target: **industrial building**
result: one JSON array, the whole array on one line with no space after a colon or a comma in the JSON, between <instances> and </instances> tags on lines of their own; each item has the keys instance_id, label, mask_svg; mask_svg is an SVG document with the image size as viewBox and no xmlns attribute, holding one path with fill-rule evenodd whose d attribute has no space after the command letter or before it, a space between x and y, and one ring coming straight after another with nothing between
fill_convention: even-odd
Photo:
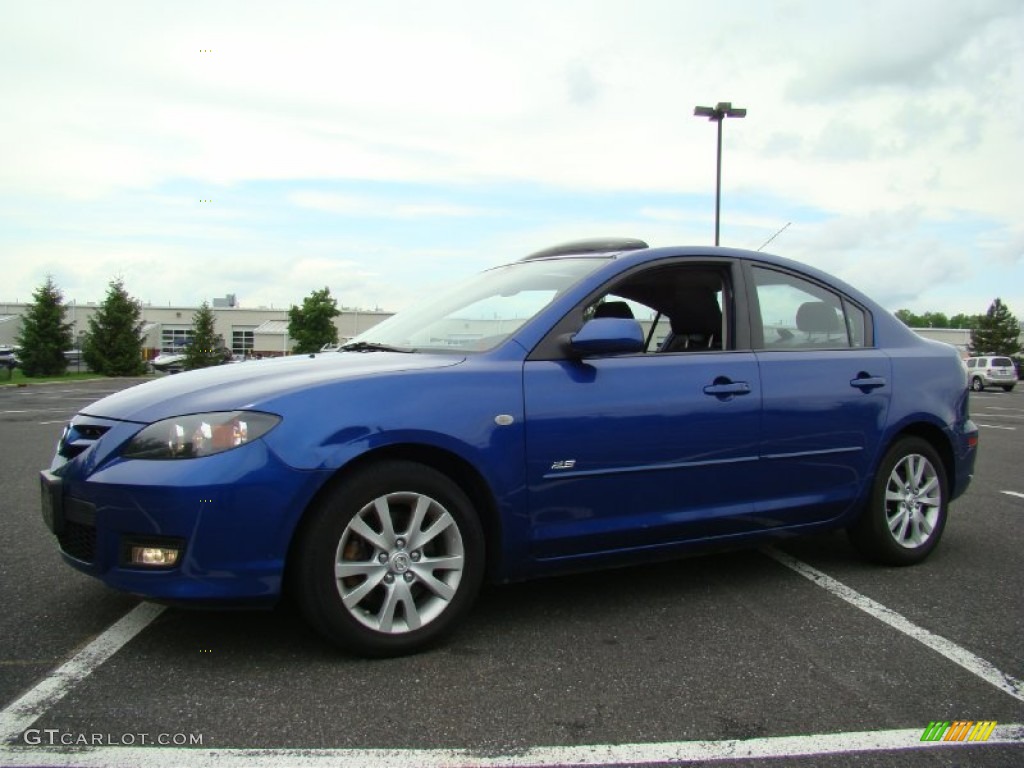
<instances>
[{"instance_id":1,"label":"industrial building","mask_svg":"<svg viewBox=\"0 0 1024 768\"><path fill-rule=\"evenodd\" d=\"M288 336L288 309L238 307L234 297L229 295L223 299L214 299L211 308L215 317L215 331L234 354L242 356L279 356L291 352L295 342ZM197 307L142 305L141 310L145 353L148 360L162 353L169 353L182 346L192 329L192 319ZM391 316L391 312L344 309L334 320L340 339L353 337ZM23 303L0 303L0 346L15 346L27 305ZM96 303L81 304L73 302L66 305L65 320L71 323L76 347L81 348L78 341L88 330L88 319L99 309Z\"/></svg>"}]
</instances>

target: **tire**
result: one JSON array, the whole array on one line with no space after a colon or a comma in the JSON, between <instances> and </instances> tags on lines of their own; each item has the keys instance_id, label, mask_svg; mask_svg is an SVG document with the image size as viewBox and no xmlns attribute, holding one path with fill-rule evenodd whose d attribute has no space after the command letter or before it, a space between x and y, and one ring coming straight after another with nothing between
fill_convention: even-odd
<instances>
[{"instance_id":1,"label":"tire","mask_svg":"<svg viewBox=\"0 0 1024 768\"><path fill-rule=\"evenodd\" d=\"M980 392L984 390L984 384L980 377L976 376L972 378L971 385L971 389L976 392Z\"/></svg>"},{"instance_id":2,"label":"tire","mask_svg":"<svg viewBox=\"0 0 1024 768\"><path fill-rule=\"evenodd\" d=\"M866 558L885 564L901 566L916 564L924 560L939 543L946 522L948 509L948 485L945 468L937 452L928 442L916 437L905 437L898 440L886 453L874 478L869 501L860 518L849 530L851 541Z\"/></svg>"},{"instance_id":3,"label":"tire","mask_svg":"<svg viewBox=\"0 0 1024 768\"><path fill-rule=\"evenodd\" d=\"M424 465L405 461L389 461L370 466L327 491L312 507L297 541L292 588L304 616L319 632L346 649L370 657L398 656L422 650L448 633L473 605L484 574L484 540L481 525L466 494L446 476Z\"/></svg>"},{"instance_id":4,"label":"tire","mask_svg":"<svg viewBox=\"0 0 1024 768\"><path fill-rule=\"evenodd\" d=\"M1008 393L1013 391L1015 387L1015 385L1003 385L1003 390Z\"/></svg>"}]
</instances>

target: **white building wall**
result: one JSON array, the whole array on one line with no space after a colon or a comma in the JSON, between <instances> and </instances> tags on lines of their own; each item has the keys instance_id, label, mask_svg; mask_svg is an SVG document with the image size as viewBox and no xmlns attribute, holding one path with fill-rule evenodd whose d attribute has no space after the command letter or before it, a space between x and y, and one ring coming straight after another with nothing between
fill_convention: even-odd
<instances>
[{"instance_id":1,"label":"white building wall","mask_svg":"<svg viewBox=\"0 0 1024 768\"><path fill-rule=\"evenodd\" d=\"M149 326L145 334L144 346L152 356L161 349L161 339L165 330L190 330L196 307L170 306L166 307L142 306L141 319L145 326ZM228 348L232 346L233 332L237 330L254 330L268 320L287 321L287 309L236 308L213 308L216 333L220 335ZM345 310L334 320L340 337L353 337L394 314L389 312ZM0 345L15 346L26 304L22 303L0 304ZM97 310L97 304L67 304L66 320L72 324L72 333L76 339L88 330L88 320ZM266 350L254 344L254 352L277 355L291 348L290 343L284 343L280 335L265 338Z\"/></svg>"}]
</instances>

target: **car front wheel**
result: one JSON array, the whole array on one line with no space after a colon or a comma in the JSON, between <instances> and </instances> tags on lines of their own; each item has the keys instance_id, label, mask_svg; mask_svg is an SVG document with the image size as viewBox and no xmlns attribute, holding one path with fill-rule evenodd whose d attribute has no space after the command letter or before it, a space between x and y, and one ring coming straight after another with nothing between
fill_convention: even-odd
<instances>
[{"instance_id":1,"label":"car front wheel","mask_svg":"<svg viewBox=\"0 0 1024 768\"><path fill-rule=\"evenodd\" d=\"M466 494L446 476L424 465L403 461L392 461L370 466L328 491L313 508L294 551L296 575L293 584L300 606L310 623L341 646L364 655L378 657L394 656L418 651L445 635L470 608L479 589L484 571L484 546L481 525Z\"/></svg>"},{"instance_id":2,"label":"car front wheel","mask_svg":"<svg viewBox=\"0 0 1024 768\"><path fill-rule=\"evenodd\" d=\"M984 384L980 377L976 376L972 378L971 384L971 388L973 391L980 392L984 390Z\"/></svg>"},{"instance_id":3,"label":"car front wheel","mask_svg":"<svg viewBox=\"0 0 1024 768\"><path fill-rule=\"evenodd\" d=\"M890 565L909 565L923 561L939 543L947 517L948 495L945 468L933 447L921 438L907 437L899 440L887 452L879 467L867 507L849 532L854 544L867 558Z\"/></svg>"}]
</instances>

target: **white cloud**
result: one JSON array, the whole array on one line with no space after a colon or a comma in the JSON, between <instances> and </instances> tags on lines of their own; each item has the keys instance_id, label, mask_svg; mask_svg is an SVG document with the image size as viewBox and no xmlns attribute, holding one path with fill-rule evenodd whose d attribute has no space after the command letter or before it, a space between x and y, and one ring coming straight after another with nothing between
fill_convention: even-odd
<instances>
[{"instance_id":1,"label":"white cloud","mask_svg":"<svg viewBox=\"0 0 1024 768\"><path fill-rule=\"evenodd\" d=\"M353 264L376 246L390 254L352 284L371 304L414 294L420 271L403 266L440 231L408 228L433 222L468 228L478 219L502 224L474 250L447 237L434 243L439 273L476 265L494 244L541 247L542 237L635 234L668 244L688 237L707 243L714 181L715 125L692 117L693 106L727 99L749 110L747 118L724 124L723 217L754 248L790 220L794 224L773 246L815 256L824 251L840 270L851 252L866 266L905 259L900 285L924 295L960 272L963 244L937 241L937 224L970 220L974 252L1004 253L973 272L1010 267L1020 255L1019 200L1024 199L1024 154L1018 150L1024 119L1024 11L1017 0L934 3L908 0L840 4L793 0L718 4L678 0L488 4L464 2L237 2L161 4L101 1L78 5L16 4L7 9L0 39L1 142L6 149L0 172L1 226L32 232L0 239L0 258L23 260L30 256L102 289L116 265L137 272L140 294L192 296L188 286L210 279L209 292L247 288L262 301L291 302L308 293L315 269L261 284L250 275L278 273L285 244L312 250L286 254L291 265L325 258ZM274 182L286 184L277 203L302 211L380 222L374 235L264 232L266 209L220 206L196 214L193 199L236 200L240 190ZM576 194L624 194L619 216L548 212L549 222L498 195L477 202L473 191L514 188L560 190L566 202ZM172 262L197 271L186 281L150 274L148 265ZM41 272L33 266L6 289L27 296ZM855 240L859 228L883 226L888 236ZM220 262L246 266L218 272Z\"/></svg>"},{"instance_id":2,"label":"white cloud","mask_svg":"<svg viewBox=\"0 0 1024 768\"><path fill-rule=\"evenodd\" d=\"M288 200L296 206L348 216L390 218L453 218L485 215L494 215L493 211L468 206L434 202L405 203L379 197L365 197L308 191L297 191L288 195Z\"/></svg>"}]
</instances>

